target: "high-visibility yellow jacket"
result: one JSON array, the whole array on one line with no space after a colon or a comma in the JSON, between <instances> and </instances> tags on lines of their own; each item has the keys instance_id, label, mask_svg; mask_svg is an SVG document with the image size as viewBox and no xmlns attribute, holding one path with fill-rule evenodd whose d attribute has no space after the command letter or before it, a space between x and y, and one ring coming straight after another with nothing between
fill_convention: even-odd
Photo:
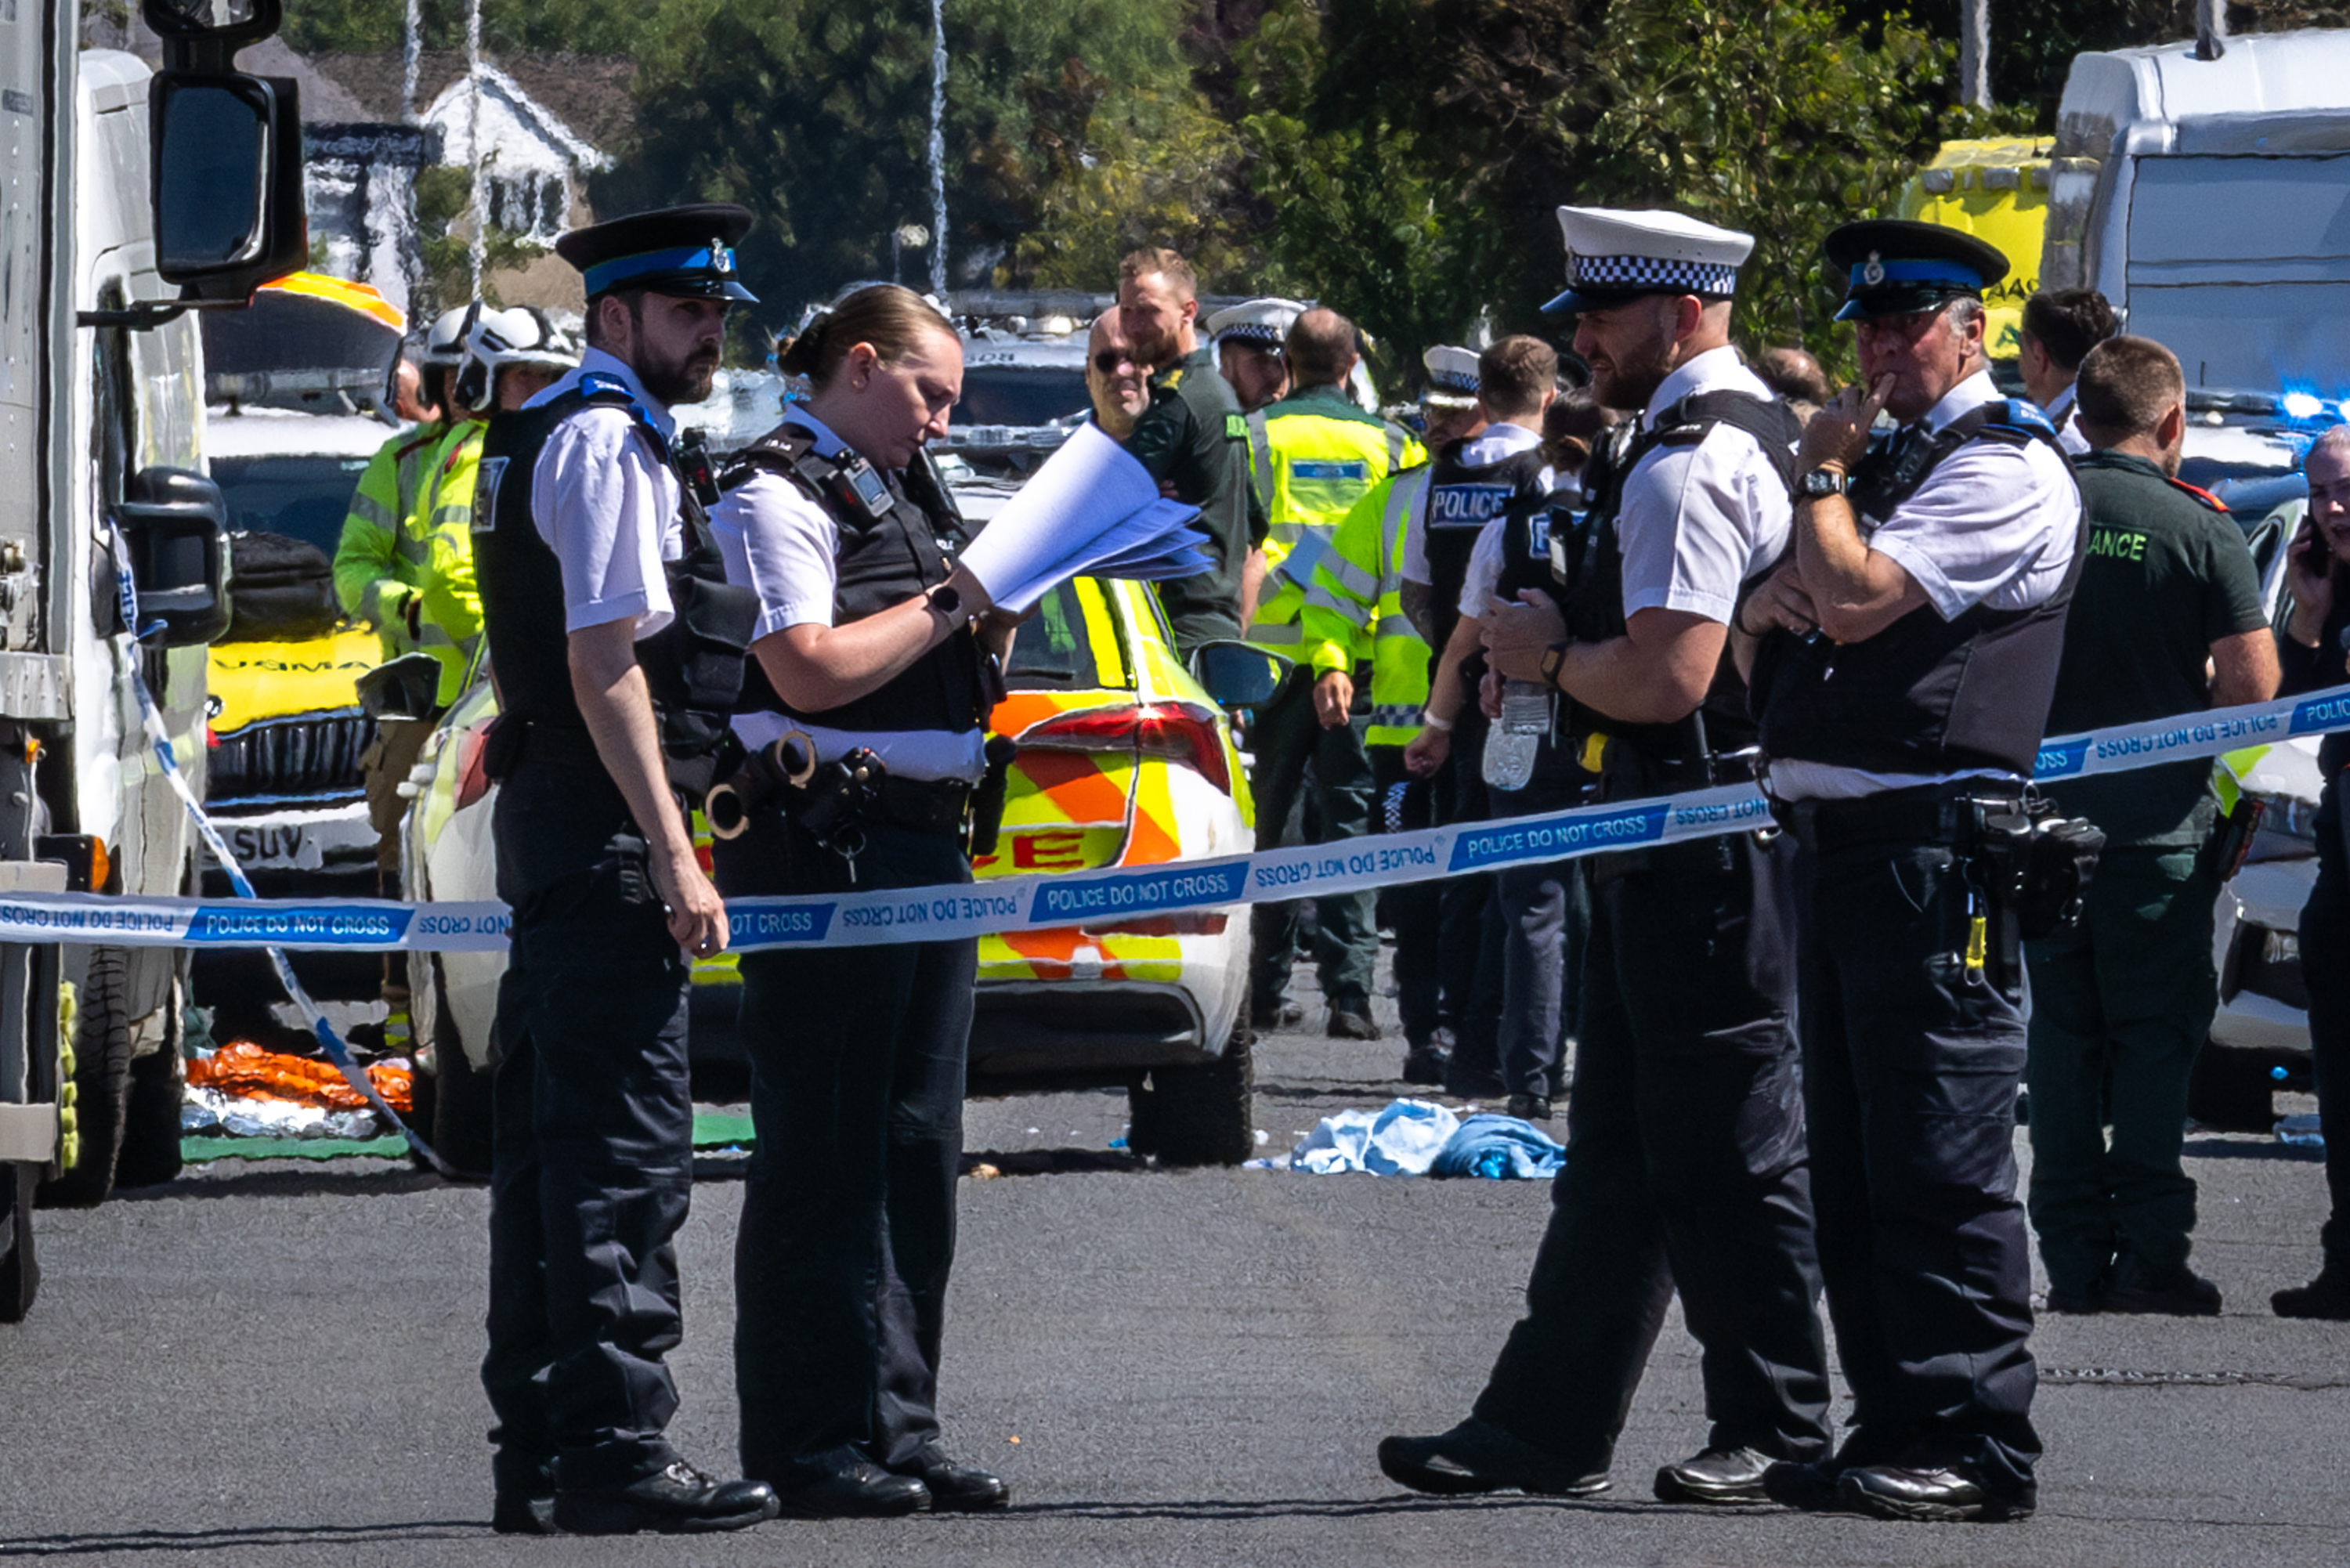
<instances>
[{"instance_id":1,"label":"high-visibility yellow jacket","mask_svg":"<svg viewBox=\"0 0 2350 1568\"><path fill-rule=\"evenodd\" d=\"M482 617L471 545L472 503L485 423L470 420L454 426L425 425L385 443L363 473L338 541L333 569L338 596L345 610L373 624L386 661L421 649L442 664L439 701L445 705L459 694L479 643ZM415 610L417 633L410 634L411 605Z\"/></svg>"},{"instance_id":2,"label":"high-visibility yellow jacket","mask_svg":"<svg viewBox=\"0 0 2350 1568\"><path fill-rule=\"evenodd\" d=\"M1359 639L1334 645L1308 643L1300 620L1306 587L1340 521L1366 493L1395 472L1427 462L1427 452L1412 435L1351 403L1340 387L1309 388L1263 410L1270 469L1270 527L1266 542L1268 576L1249 635L1250 640L1319 668L1345 668L1369 650Z\"/></svg>"},{"instance_id":3,"label":"high-visibility yellow jacket","mask_svg":"<svg viewBox=\"0 0 2350 1568\"><path fill-rule=\"evenodd\" d=\"M1315 649L1315 670L1347 668L1324 650L1360 648L1367 639L1372 651L1371 718L1365 742L1371 745L1406 745L1419 733L1430 691L1432 651L1404 613L1400 597L1409 530L1424 525L1431 469L1423 464L1375 485L1344 515L1315 565L1299 618L1305 645Z\"/></svg>"}]
</instances>

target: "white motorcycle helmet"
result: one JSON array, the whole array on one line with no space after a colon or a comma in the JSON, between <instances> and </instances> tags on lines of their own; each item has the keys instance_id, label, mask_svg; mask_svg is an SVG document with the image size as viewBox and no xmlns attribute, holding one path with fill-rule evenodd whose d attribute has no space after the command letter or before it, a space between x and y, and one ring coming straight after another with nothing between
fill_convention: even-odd
<instances>
[{"instance_id":1,"label":"white motorcycle helmet","mask_svg":"<svg viewBox=\"0 0 2350 1568\"><path fill-rule=\"evenodd\" d=\"M445 311L432 323L427 334L421 362L425 367L457 367L464 355L464 336L473 307L464 306Z\"/></svg>"},{"instance_id":2,"label":"white motorcycle helmet","mask_svg":"<svg viewBox=\"0 0 2350 1568\"><path fill-rule=\"evenodd\" d=\"M494 406L497 369L507 365L540 366L562 373L578 366L579 349L570 336L536 307L481 308L463 333L464 357L458 374L456 394L460 401L476 412L488 412Z\"/></svg>"}]
</instances>

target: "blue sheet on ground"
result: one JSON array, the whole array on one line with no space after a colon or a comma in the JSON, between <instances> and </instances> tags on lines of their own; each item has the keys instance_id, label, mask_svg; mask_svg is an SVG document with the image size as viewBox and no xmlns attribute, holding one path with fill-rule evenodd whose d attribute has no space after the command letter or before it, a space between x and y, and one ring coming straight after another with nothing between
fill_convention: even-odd
<instances>
[{"instance_id":1,"label":"blue sheet on ground","mask_svg":"<svg viewBox=\"0 0 2350 1568\"><path fill-rule=\"evenodd\" d=\"M1563 1158L1563 1148L1524 1120L1489 1113L1473 1115L1465 1121L1442 1106L1399 1098L1379 1111L1350 1110L1325 1118L1289 1155L1250 1162L1257 1168L1328 1174L1354 1171L1396 1176L1471 1176L1495 1179L1530 1179L1554 1176Z\"/></svg>"}]
</instances>

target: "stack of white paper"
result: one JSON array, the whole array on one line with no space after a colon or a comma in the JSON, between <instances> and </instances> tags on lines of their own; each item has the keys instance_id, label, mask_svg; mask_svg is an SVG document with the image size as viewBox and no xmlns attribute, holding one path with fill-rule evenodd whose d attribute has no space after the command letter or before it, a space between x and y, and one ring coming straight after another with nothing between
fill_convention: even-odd
<instances>
[{"instance_id":1,"label":"stack of white paper","mask_svg":"<svg viewBox=\"0 0 2350 1568\"><path fill-rule=\"evenodd\" d=\"M1182 577L1212 569L1206 535L1189 525L1200 515L1197 507L1163 498L1146 470L1096 425L1085 423L1031 475L1014 497L983 527L961 557L997 606L1024 612L1060 582L1079 575L1146 580Z\"/></svg>"}]
</instances>

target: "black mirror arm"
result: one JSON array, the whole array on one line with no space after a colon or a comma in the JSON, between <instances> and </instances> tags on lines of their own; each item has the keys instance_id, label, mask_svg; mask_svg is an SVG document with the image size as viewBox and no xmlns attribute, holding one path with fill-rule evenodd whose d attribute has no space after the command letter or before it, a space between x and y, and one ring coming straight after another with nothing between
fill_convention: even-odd
<instances>
[{"instance_id":1,"label":"black mirror arm","mask_svg":"<svg viewBox=\"0 0 2350 1568\"><path fill-rule=\"evenodd\" d=\"M76 318L78 327L120 327L134 331L154 330L191 310L216 310L246 308L251 300L181 299L167 301L140 301L120 309L78 310Z\"/></svg>"}]
</instances>

